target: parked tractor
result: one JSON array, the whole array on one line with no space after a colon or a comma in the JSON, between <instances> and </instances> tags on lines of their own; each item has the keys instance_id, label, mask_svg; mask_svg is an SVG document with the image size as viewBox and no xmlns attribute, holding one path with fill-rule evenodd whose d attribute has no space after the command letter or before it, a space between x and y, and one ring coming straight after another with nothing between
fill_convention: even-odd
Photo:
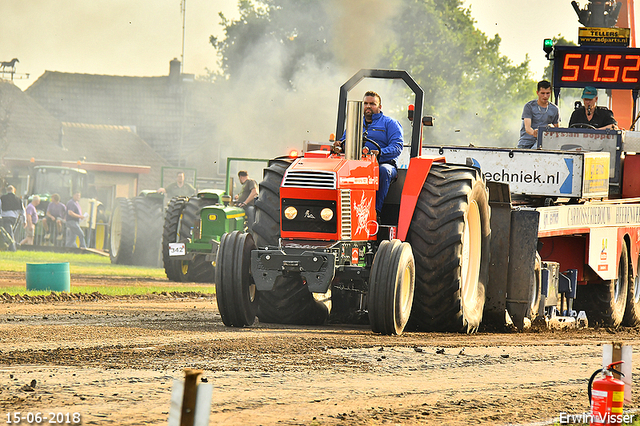
<instances>
[{"instance_id":1,"label":"parked tractor","mask_svg":"<svg viewBox=\"0 0 640 426\"><path fill-rule=\"evenodd\" d=\"M164 194L154 191L142 191L138 196L132 199L122 198L117 198L110 222L110 258L112 263L117 264L156 267L161 266L161 249L164 206Z\"/></svg>"},{"instance_id":2,"label":"parked tractor","mask_svg":"<svg viewBox=\"0 0 640 426\"><path fill-rule=\"evenodd\" d=\"M107 232L107 225L108 219L104 213L103 203L91 197L91 188L89 184L89 178L86 170L74 168L55 166L34 166L29 176L27 187L27 193L26 202L31 202L34 196L38 195L41 201L37 208L39 219L35 227L34 246L42 246L63 247L65 243L65 226L60 231L54 223L47 232L44 227L44 220L49 203L53 194L59 194L61 204L65 204L72 198L74 191L80 191L82 195L80 202L82 211L89 214L86 218L80 221L80 225L84 232L87 247L103 250ZM17 221L14 233L17 241L23 240L25 232L21 222Z\"/></svg>"},{"instance_id":3,"label":"parked tractor","mask_svg":"<svg viewBox=\"0 0 640 426\"><path fill-rule=\"evenodd\" d=\"M215 189L200 191L195 197L175 197L169 201L165 214L162 237L162 259L167 278L177 282L214 282L214 271L216 255L220 238L224 233L235 230L244 231L249 225L246 221L247 217L243 208L234 206L232 201L234 189L238 190L234 177L242 168L251 170L258 164L261 168L267 161L261 159L228 157L226 164L226 190Z\"/></svg>"}]
</instances>

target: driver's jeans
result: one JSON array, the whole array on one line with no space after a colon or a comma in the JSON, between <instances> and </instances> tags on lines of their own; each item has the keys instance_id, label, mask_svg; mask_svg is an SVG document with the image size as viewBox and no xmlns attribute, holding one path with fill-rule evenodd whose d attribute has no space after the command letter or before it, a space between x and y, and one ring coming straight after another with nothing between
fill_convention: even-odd
<instances>
[{"instance_id":1,"label":"driver's jeans","mask_svg":"<svg viewBox=\"0 0 640 426\"><path fill-rule=\"evenodd\" d=\"M395 166L387 163L384 163L379 165L379 186L378 190L376 194L376 211L380 212L389 189L391 183L397 176L397 170Z\"/></svg>"}]
</instances>

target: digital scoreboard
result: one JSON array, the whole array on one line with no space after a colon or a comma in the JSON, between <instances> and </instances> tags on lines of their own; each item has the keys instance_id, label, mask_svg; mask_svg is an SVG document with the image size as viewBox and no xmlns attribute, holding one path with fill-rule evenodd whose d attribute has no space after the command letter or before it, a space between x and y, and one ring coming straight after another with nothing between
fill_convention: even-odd
<instances>
[{"instance_id":1,"label":"digital scoreboard","mask_svg":"<svg viewBox=\"0 0 640 426\"><path fill-rule=\"evenodd\" d=\"M575 87L582 88L586 86L593 86L597 88L616 89L640 89L640 49L636 48L619 47L603 45L599 46L555 46L554 53L553 85L557 88L564 87Z\"/></svg>"}]
</instances>

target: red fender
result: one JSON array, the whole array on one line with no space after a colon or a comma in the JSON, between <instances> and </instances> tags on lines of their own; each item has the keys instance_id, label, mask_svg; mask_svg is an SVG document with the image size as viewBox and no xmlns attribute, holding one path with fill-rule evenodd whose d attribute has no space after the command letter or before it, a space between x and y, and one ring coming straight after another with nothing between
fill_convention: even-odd
<instances>
[{"instance_id":1,"label":"red fender","mask_svg":"<svg viewBox=\"0 0 640 426\"><path fill-rule=\"evenodd\" d=\"M432 163L435 161L444 163L446 159L442 156L438 157L419 156L411 158L402 192L398 224L398 239L405 242L417 201L423 185L430 170Z\"/></svg>"}]
</instances>

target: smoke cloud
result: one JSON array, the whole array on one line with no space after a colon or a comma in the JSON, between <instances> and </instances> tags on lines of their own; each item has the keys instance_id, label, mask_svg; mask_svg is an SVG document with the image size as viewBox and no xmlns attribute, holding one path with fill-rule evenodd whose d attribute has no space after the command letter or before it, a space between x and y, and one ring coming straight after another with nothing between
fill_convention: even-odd
<instances>
[{"instance_id":1,"label":"smoke cloud","mask_svg":"<svg viewBox=\"0 0 640 426\"><path fill-rule=\"evenodd\" d=\"M282 76L287 53L282 45L266 35L263 41L256 43L244 60L241 75L234 75L232 79L215 83L222 89L218 103L222 108L220 112L213 143L218 146L221 162L227 157L247 157L270 158L286 154L292 149L303 150L303 141L328 142L330 134L335 133L339 90L341 85L360 69L378 67L382 50L391 35L388 23L394 16L394 6L398 4L397 0L349 1L331 0L324 5L331 20L332 38L326 41L338 60L330 63L319 63L311 52L301 61L304 65L297 70L288 84L283 83ZM384 81L366 80L349 93L349 99L361 99L365 90L374 90L381 94L385 113L400 119L396 114L406 107L404 97L405 83Z\"/></svg>"}]
</instances>

